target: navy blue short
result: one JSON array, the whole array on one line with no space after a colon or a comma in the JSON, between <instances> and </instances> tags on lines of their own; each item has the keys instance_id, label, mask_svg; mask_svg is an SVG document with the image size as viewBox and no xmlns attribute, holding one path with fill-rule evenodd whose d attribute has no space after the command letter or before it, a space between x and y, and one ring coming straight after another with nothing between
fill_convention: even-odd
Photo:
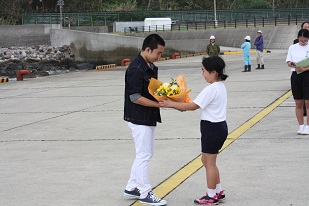
<instances>
[{"instance_id":1,"label":"navy blue short","mask_svg":"<svg viewBox=\"0 0 309 206\"><path fill-rule=\"evenodd\" d=\"M226 121L220 122L216 122L214 123L209 121L201 120L200 125L201 139L201 143L202 153L217 154L223 145L228 135L228 129Z\"/></svg>"}]
</instances>

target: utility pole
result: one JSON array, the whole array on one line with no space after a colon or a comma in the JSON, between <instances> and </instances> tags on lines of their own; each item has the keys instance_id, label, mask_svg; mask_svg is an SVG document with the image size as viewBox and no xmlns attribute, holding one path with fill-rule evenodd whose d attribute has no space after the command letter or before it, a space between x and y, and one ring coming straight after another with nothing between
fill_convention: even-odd
<instances>
[{"instance_id":1,"label":"utility pole","mask_svg":"<svg viewBox=\"0 0 309 206\"><path fill-rule=\"evenodd\" d=\"M272 3L273 16L274 18L275 14L274 9L274 4L275 0L273 0Z\"/></svg>"},{"instance_id":2,"label":"utility pole","mask_svg":"<svg viewBox=\"0 0 309 206\"><path fill-rule=\"evenodd\" d=\"M62 16L62 8L64 5L64 0L58 0L57 5L59 6L60 12L60 28L62 28L62 21L63 23Z\"/></svg>"},{"instance_id":3,"label":"utility pole","mask_svg":"<svg viewBox=\"0 0 309 206\"><path fill-rule=\"evenodd\" d=\"M215 28L216 28L218 24L217 21L216 8L216 0L214 0L214 22Z\"/></svg>"}]
</instances>

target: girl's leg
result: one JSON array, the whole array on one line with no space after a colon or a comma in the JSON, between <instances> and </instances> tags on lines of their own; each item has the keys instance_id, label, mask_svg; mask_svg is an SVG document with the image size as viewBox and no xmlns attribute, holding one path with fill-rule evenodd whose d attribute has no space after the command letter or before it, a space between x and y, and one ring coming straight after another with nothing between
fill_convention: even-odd
<instances>
[{"instance_id":1,"label":"girl's leg","mask_svg":"<svg viewBox=\"0 0 309 206\"><path fill-rule=\"evenodd\" d=\"M303 103L304 101L302 100L295 100L295 112L299 125L303 125L304 124L303 111ZM305 100L306 103L307 101L306 106L308 104L309 107L309 101L309 100ZM307 119L308 121L308 116ZM308 112L308 109L307 110Z\"/></svg>"},{"instance_id":2,"label":"girl's leg","mask_svg":"<svg viewBox=\"0 0 309 206\"><path fill-rule=\"evenodd\" d=\"M215 193L216 187L216 185L220 183L220 178L219 171L216 164L217 154L202 153L202 162L206 169L206 178L207 186L209 190L213 190ZM209 194L210 197L212 197L216 194Z\"/></svg>"},{"instance_id":3,"label":"girl's leg","mask_svg":"<svg viewBox=\"0 0 309 206\"><path fill-rule=\"evenodd\" d=\"M194 200L194 203L200 205L215 205L219 203L218 196L217 198L216 191L216 184L220 181L218 168L217 168L216 164L216 160L217 154L202 153L202 162L206 169L206 180L208 189L207 190L207 194L201 198L199 199Z\"/></svg>"},{"instance_id":4,"label":"girl's leg","mask_svg":"<svg viewBox=\"0 0 309 206\"><path fill-rule=\"evenodd\" d=\"M305 107L303 108L306 108L306 114L309 114L309 100L305 100L304 103L305 101ZM309 115L307 115L307 125L309 125Z\"/></svg>"}]
</instances>

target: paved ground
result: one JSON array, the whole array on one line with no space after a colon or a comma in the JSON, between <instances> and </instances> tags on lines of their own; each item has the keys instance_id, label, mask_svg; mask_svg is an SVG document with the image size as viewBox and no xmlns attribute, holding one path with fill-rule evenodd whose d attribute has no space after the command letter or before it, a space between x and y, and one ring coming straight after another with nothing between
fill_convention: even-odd
<instances>
[{"instance_id":1,"label":"paved ground","mask_svg":"<svg viewBox=\"0 0 309 206\"><path fill-rule=\"evenodd\" d=\"M21 82L14 81L0 84L0 205L7 206L97 206L101 205L112 206L140 205L134 201L123 199L122 193L129 176L130 169L134 156L134 149L130 131L123 119L124 67L99 71L79 72L25 80ZM219 155L218 164L221 172L222 184L226 191L227 199L223 205L236 206L250 205L254 206L267 205L308 205L309 162L308 136L295 135L298 127L294 113L294 103L288 92L290 88L289 80L290 72L285 63L287 51L275 50L265 55L265 70L257 70L253 68L251 73L242 73L243 63L241 55L223 55L227 65L226 71L229 76L225 83L228 90L228 101L227 120L230 134L229 143ZM186 165L200 155L199 124L199 111L181 113L170 109L161 109L163 123L158 125L156 135L156 152L151 163L151 184L158 189L172 188L158 194L168 200L169 206L184 206L193 205L193 199L201 196L206 192L205 171L198 163L190 167L189 175L181 175L171 180L171 175L181 173ZM179 75L184 75L188 86L193 91L189 94L194 99L206 84L201 74L201 56L157 62L160 69L159 80L166 81ZM276 99L279 103L273 110L265 111ZM285 94L286 98L278 99ZM251 59L255 62L254 54Z\"/></svg>"}]
</instances>

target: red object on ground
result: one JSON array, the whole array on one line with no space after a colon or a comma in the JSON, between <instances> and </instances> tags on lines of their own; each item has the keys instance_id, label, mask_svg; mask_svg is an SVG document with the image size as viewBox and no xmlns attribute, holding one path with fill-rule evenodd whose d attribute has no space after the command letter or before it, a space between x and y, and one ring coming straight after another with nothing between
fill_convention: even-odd
<instances>
[{"instance_id":1,"label":"red object on ground","mask_svg":"<svg viewBox=\"0 0 309 206\"><path fill-rule=\"evenodd\" d=\"M180 55L179 53L176 53L172 54L172 59L176 59L177 56L181 56Z\"/></svg>"},{"instance_id":2,"label":"red object on ground","mask_svg":"<svg viewBox=\"0 0 309 206\"><path fill-rule=\"evenodd\" d=\"M27 75L31 73L30 72L29 70L19 70L16 74L17 81L22 81L23 79L23 75Z\"/></svg>"},{"instance_id":3,"label":"red object on ground","mask_svg":"<svg viewBox=\"0 0 309 206\"><path fill-rule=\"evenodd\" d=\"M122 59L121 62L121 66L126 66L126 63L132 61L130 59L126 58L127 59Z\"/></svg>"}]
</instances>

